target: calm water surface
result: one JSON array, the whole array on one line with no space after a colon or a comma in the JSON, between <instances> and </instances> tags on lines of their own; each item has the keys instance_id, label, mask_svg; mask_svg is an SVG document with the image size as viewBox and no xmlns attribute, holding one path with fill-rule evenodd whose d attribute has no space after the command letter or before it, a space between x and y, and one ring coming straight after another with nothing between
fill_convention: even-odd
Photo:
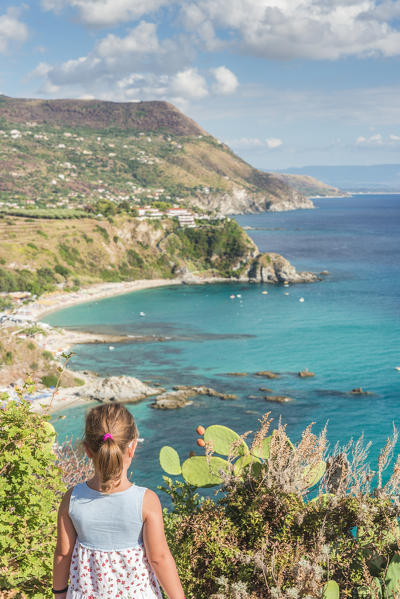
<instances>
[{"instance_id":1,"label":"calm water surface","mask_svg":"<svg viewBox=\"0 0 400 599\"><path fill-rule=\"evenodd\" d=\"M276 251L291 260L298 269L329 270L330 275L319 283L289 287L233 283L204 286L174 286L142 291L70 308L48 316L45 321L55 325L105 332L166 336L167 341L121 344L110 352L107 345L77 345L71 365L76 368L94 370L103 375L125 374L159 383L168 388L175 384L204 384L238 395L238 400L222 401L215 398L199 397L186 409L167 412L152 409L147 401L130 408L137 419L144 442L138 449L135 476L137 482L154 488L162 481L157 452L166 443L177 448L183 459L195 447L197 424L226 424L241 433L256 429L261 415L269 409L277 420L281 416L294 440L308 423L315 422L315 430L320 430L328 420L328 435L331 443L344 442L363 433L373 442L371 460L395 424L400 425L400 373L395 367L400 365L400 278L398 272L400 253L399 233L400 194L316 200L317 209L291 212L240 216L236 219L243 226L251 227L248 232L262 251ZM76 407L54 415L54 421L60 437L82 435L84 407ZM267 403L258 387L269 387L272 394L287 394L295 399L291 404ZM280 379L268 380L253 375L257 370L273 370L281 373ZM299 379L295 373L306 367L317 375L312 379ZM348 393L355 386L373 392L368 396L355 396ZM226 374L235 371L249 372L248 376L237 379Z\"/></svg>"}]
</instances>

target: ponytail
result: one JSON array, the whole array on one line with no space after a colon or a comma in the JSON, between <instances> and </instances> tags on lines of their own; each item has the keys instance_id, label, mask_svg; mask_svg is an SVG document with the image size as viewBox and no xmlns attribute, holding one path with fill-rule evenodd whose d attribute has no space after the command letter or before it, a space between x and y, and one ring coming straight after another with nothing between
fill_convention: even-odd
<instances>
[{"instance_id":1,"label":"ponytail","mask_svg":"<svg viewBox=\"0 0 400 599\"><path fill-rule=\"evenodd\" d=\"M115 486L119 484L123 467L123 455L117 443L113 440L109 439L101 444L97 454L95 454L94 461L95 469L100 473L101 477L100 486L101 484L101 491L108 492Z\"/></svg>"},{"instance_id":2,"label":"ponytail","mask_svg":"<svg viewBox=\"0 0 400 599\"><path fill-rule=\"evenodd\" d=\"M138 431L133 417L124 405L117 403L96 406L87 414L85 428L85 442L93 454L94 466L100 477L100 487L102 492L108 492L120 482L123 469L123 455L129 443L138 437Z\"/></svg>"}]
</instances>

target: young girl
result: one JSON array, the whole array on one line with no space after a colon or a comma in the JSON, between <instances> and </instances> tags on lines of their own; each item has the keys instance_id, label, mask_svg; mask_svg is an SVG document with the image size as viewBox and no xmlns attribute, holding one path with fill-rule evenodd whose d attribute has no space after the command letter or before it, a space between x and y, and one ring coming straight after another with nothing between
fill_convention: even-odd
<instances>
[{"instance_id":1,"label":"young girl","mask_svg":"<svg viewBox=\"0 0 400 599\"><path fill-rule=\"evenodd\" d=\"M58 519L58 538L54 557L53 580L53 593L57 599L162 599L157 578L169 599L184 599L184 594L177 572L176 566L167 544L164 532L161 506L157 495L151 490L131 484L126 476L137 445L138 433L134 418L122 404L114 403L101 405L92 409L86 417L84 446L88 455L93 461L95 474L91 479L72 488L65 495L60 505Z\"/></svg>"}]
</instances>

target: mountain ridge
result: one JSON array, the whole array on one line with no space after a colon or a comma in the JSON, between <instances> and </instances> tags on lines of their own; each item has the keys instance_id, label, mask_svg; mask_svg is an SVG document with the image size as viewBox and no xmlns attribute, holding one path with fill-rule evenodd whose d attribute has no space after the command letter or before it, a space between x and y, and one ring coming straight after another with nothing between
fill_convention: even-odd
<instances>
[{"instance_id":1,"label":"mountain ridge","mask_svg":"<svg viewBox=\"0 0 400 599\"><path fill-rule=\"evenodd\" d=\"M0 165L4 173L0 186L0 202L12 198L19 204L50 208L52 204L83 209L86 203L92 204L105 197L114 202L127 201L133 205L160 200L179 203L199 210L225 215L239 213L313 208L313 203L272 173L259 171L234 154L230 148L206 132L191 119L167 102L118 103L95 100L61 100L17 99L0 96Z\"/></svg>"},{"instance_id":2,"label":"mountain ridge","mask_svg":"<svg viewBox=\"0 0 400 599\"><path fill-rule=\"evenodd\" d=\"M307 175L321 179L327 184L338 187L347 191L363 192L364 191L372 191L400 192L400 163L381 163L383 164L361 165L310 165L302 167L293 167L277 171L282 174Z\"/></svg>"}]
</instances>

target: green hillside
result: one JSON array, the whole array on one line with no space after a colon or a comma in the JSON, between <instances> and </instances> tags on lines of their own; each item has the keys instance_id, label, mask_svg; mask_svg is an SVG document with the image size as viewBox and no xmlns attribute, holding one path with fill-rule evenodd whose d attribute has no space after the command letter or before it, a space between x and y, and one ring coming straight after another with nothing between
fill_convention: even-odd
<instances>
[{"instance_id":1,"label":"green hillside","mask_svg":"<svg viewBox=\"0 0 400 599\"><path fill-rule=\"evenodd\" d=\"M38 295L58 288L73 289L90 283L176 277L181 271L188 270L201 276L239 276L248 265L256 251L255 245L235 221L227 220L202 224L195 228L181 228L175 220L167 219L162 221L140 220L124 212L105 219L86 218L65 220L33 219L8 216L0 218L0 292L28 291Z\"/></svg>"},{"instance_id":2,"label":"green hillside","mask_svg":"<svg viewBox=\"0 0 400 599\"><path fill-rule=\"evenodd\" d=\"M115 103L90 100L35 100L15 99L0 95L0 166L2 173L0 184L0 208L9 209L23 207L85 209L104 197L115 203L127 202L134 207L159 201L193 207L199 211L224 214L298 208L313 206L297 191L292 189L278 176L255 169L238 157L225 145L205 132L193 121L166 102Z\"/></svg>"}]
</instances>

